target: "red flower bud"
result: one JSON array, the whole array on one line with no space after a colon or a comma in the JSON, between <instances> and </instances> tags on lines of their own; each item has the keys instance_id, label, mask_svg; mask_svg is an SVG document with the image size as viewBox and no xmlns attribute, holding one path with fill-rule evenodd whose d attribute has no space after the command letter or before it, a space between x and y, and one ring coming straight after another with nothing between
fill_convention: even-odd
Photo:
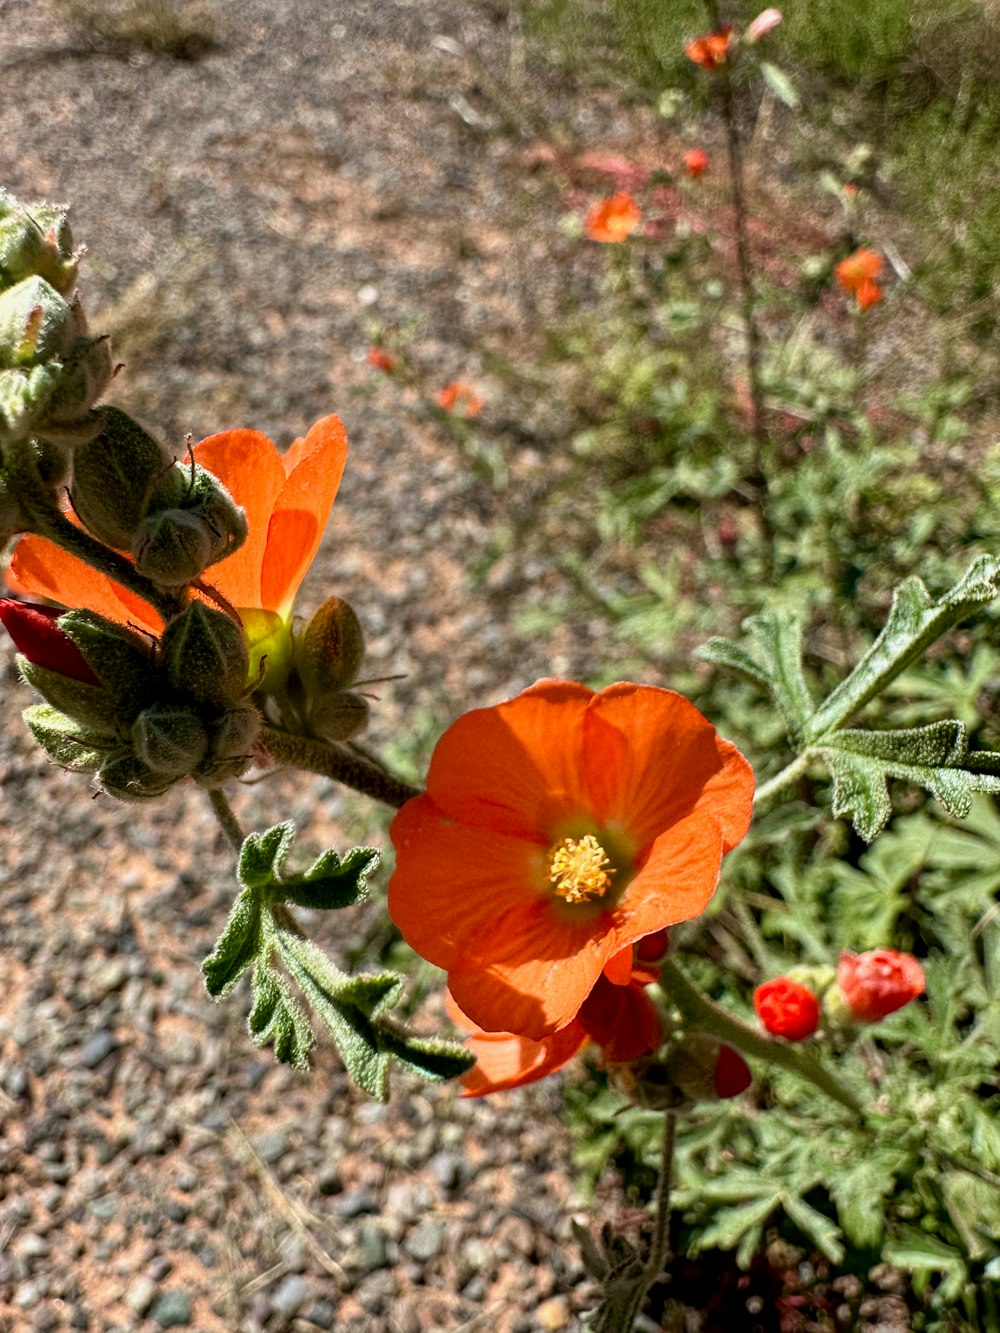
<instances>
[{"instance_id":1,"label":"red flower bud","mask_svg":"<svg viewBox=\"0 0 1000 1333\"><path fill-rule=\"evenodd\" d=\"M768 1032L791 1041L803 1040L813 1035L819 1024L819 1003L817 997L809 988L787 976L780 976L757 987L754 993L754 1008L763 1026Z\"/></svg>"},{"instance_id":2,"label":"red flower bud","mask_svg":"<svg viewBox=\"0 0 1000 1333\"><path fill-rule=\"evenodd\" d=\"M911 955L891 949L875 949L861 954L841 953L837 970L837 986L853 1018L859 1022L874 1023L907 1004L925 991L925 977L920 963Z\"/></svg>"},{"instance_id":3,"label":"red flower bud","mask_svg":"<svg viewBox=\"0 0 1000 1333\"><path fill-rule=\"evenodd\" d=\"M40 667L87 684L96 685L101 684L78 647L58 625L58 617L65 613L57 609L0 598L0 619L18 649L28 661Z\"/></svg>"},{"instance_id":4,"label":"red flower bud","mask_svg":"<svg viewBox=\"0 0 1000 1333\"><path fill-rule=\"evenodd\" d=\"M709 165L709 157L702 149L692 149L685 152L682 157L682 162L687 175L692 178L696 178L703 174Z\"/></svg>"},{"instance_id":5,"label":"red flower bud","mask_svg":"<svg viewBox=\"0 0 1000 1333\"><path fill-rule=\"evenodd\" d=\"M752 1082L752 1072L743 1057L732 1047L722 1044L719 1049L714 1075L714 1085L717 1096L722 1099L735 1097L747 1089Z\"/></svg>"},{"instance_id":6,"label":"red flower bud","mask_svg":"<svg viewBox=\"0 0 1000 1333\"><path fill-rule=\"evenodd\" d=\"M388 375L394 374L397 366L397 359L383 349L373 346L366 351L366 361L369 366Z\"/></svg>"},{"instance_id":7,"label":"red flower bud","mask_svg":"<svg viewBox=\"0 0 1000 1333\"><path fill-rule=\"evenodd\" d=\"M637 960L642 963L656 963L661 961L667 954L670 945L669 928L661 928L644 937L638 941L635 947L635 955Z\"/></svg>"}]
</instances>

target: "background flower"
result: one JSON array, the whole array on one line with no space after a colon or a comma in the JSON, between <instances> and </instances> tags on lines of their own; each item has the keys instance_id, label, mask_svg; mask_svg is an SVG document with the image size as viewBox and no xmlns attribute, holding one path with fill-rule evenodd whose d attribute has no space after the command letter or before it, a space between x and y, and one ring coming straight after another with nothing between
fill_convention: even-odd
<instances>
[{"instance_id":1,"label":"background flower","mask_svg":"<svg viewBox=\"0 0 1000 1333\"><path fill-rule=\"evenodd\" d=\"M449 986L460 1008L488 1032L512 1032L538 1040L575 1020L602 972L617 985L628 985L632 976L630 945L657 930L700 914L716 889L722 855L743 838L749 823L754 779L748 763L685 698L666 690L620 682L597 693L580 684L547 679L496 707L471 711L451 726L432 756L425 793L405 805L390 827L398 861L389 888L389 912L412 948L449 973Z\"/></svg>"},{"instance_id":2,"label":"background flower","mask_svg":"<svg viewBox=\"0 0 1000 1333\"><path fill-rule=\"evenodd\" d=\"M684 48L684 52L688 59L709 72L714 72L727 60L732 38L732 26L726 26L689 42Z\"/></svg>"},{"instance_id":3,"label":"background flower","mask_svg":"<svg viewBox=\"0 0 1000 1333\"><path fill-rule=\"evenodd\" d=\"M791 1041L803 1040L813 1035L818 1028L820 1011L817 996L806 986L788 976L779 976L757 987L753 997L754 1008L762 1024L767 1031Z\"/></svg>"},{"instance_id":4,"label":"background flower","mask_svg":"<svg viewBox=\"0 0 1000 1333\"><path fill-rule=\"evenodd\" d=\"M921 965L912 955L891 949L876 949L859 954L841 953L837 970L837 987L852 1017L859 1022L874 1023L903 1007L925 991L925 978Z\"/></svg>"},{"instance_id":5,"label":"background flower","mask_svg":"<svg viewBox=\"0 0 1000 1333\"><path fill-rule=\"evenodd\" d=\"M640 211L631 195L625 191L619 191L608 198L597 202L590 209L584 218L584 231L591 240L604 243L621 243L635 231L640 219Z\"/></svg>"}]
</instances>

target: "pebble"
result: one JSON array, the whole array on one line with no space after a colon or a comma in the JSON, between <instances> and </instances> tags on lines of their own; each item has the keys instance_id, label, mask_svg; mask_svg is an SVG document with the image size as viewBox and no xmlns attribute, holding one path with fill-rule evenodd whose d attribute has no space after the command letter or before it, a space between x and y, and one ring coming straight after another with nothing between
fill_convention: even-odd
<instances>
[{"instance_id":1,"label":"pebble","mask_svg":"<svg viewBox=\"0 0 1000 1333\"><path fill-rule=\"evenodd\" d=\"M81 1067L88 1069L94 1069L109 1055L117 1048L118 1043L113 1032L108 1029L99 1029L87 1039L80 1051L78 1062Z\"/></svg>"},{"instance_id":2,"label":"pebble","mask_svg":"<svg viewBox=\"0 0 1000 1333\"><path fill-rule=\"evenodd\" d=\"M168 1289L157 1296L149 1309L149 1317L162 1328L187 1327L191 1321L191 1309L189 1296L184 1292Z\"/></svg>"},{"instance_id":3,"label":"pebble","mask_svg":"<svg viewBox=\"0 0 1000 1333\"><path fill-rule=\"evenodd\" d=\"M130 1285L125 1295L125 1303L132 1312L139 1316L144 1316L152 1304L157 1292L157 1285L149 1276L139 1275Z\"/></svg>"},{"instance_id":4,"label":"pebble","mask_svg":"<svg viewBox=\"0 0 1000 1333\"><path fill-rule=\"evenodd\" d=\"M438 1256L444 1248L445 1229L442 1223L428 1219L419 1223L405 1239L404 1248L417 1262L426 1262Z\"/></svg>"},{"instance_id":5,"label":"pebble","mask_svg":"<svg viewBox=\"0 0 1000 1333\"><path fill-rule=\"evenodd\" d=\"M343 1193L336 1201L333 1206L333 1210L340 1218L351 1218L366 1214L379 1213L379 1202L374 1192L366 1188L359 1188Z\"/></svg>"},{"instance_id":6,"label":"pebble","mask_svg":"<svg viewBox=\"0 0 1000 1333\"><path fill-rule=\"evenodd\" d=\"M535 1311L535 1319L546 1333L558 1333L568 1327L570 1320L570 1313L566 1299L561 1296L555 1296L541 1303Z\"/></svg>"},{"instance_id":7,"label":"pebble","mask_svg":"<svg viewBox=\"0 0 1000 1333\"><path fill-rule=\"evenodd\" d=\"M309 1284L306 1279L298 1275L294 1274L285 1277L271 1296L271 1305L274 1310L289 1320L296 1315L309 1295Z\"/></svg>"},{"instance_id":8,"label":"pebble","mask_svg":"<svg viewBox=\"0 0 1000 1333\"><path fill-rule=\"evenodd\" d=\"M261 1134L254 1144L255 1150L262 1161L271 1166L278 1161L286 1154L288 1147L287 1134L282 1130L272 1130Z\"/></svg>"},{"instance_id":9,"label":"pebble","mask_svg":"<svg viewBox=\"0 0 1000 1333\"><path fill-rule=\"evenodd\" d=\"M336 1315L335 1307L328 1301L323 1298L312 1303L304 1313L304 1317L321 1330L329 1330L333 1328Z\"/></svg>"}]
</instances>

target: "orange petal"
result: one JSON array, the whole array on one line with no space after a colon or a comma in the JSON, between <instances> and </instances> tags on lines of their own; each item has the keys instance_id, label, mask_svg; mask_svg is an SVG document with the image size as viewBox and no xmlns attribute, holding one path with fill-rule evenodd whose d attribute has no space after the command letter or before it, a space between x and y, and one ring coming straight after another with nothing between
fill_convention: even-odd
<instances>
[{"instance_id":1,"label":"orange petal","mask_svg":"<svg viewBox=\"0 0 1000 1333\"><path fill-rule=\"evenodd\" d=\"M19 539L5 577L8 585L16 591L47 599L69 608L87 608L121 624L132 624L158 635L162 631L163 623L157 612L144 601L70 553L41 537L30 535Z\"/></svg>"},{"instance_id":2,"label":"orange petal","mask_svg":"<svg viewBox=\"0 0 1000 1333\"><path fill-rule=\"evenodd\" d=\"M338 416L330 415L314 424L303 439L295 442L284 458L287 479L276 501L268 535L261 584L263 608L281 611L287 618L296 593L318 550L328 518L342 478L348 449L346 432Z\"/></svg>"},{"instance_id":3,"label":"orange petal","mask_svg":"<svg viewBox=\"0 0 1000 1333\"><path fill-rule=\"evenodd\" d=\"M510 1033L486 1033L463 1014L449 992L445 1001L449 1015L458 1027L473 1030L465 1043L478 1059L476 1065L462 1077L463 1097L480 1096L537 1081L561 1068L586 1045L588 1038L581 1025L576 1022L538 1042Z\"/></svg>"},{"instance_id":4,"label":"orange petal","mask_svg":"<svg viewBox=\"0 0 1000 1333\"><path fill-rule=\"evenodd\" d=\"M599 822L620 824L640 849L694 809L708 811L718 822L727 851L741 840L749 827L754 786L753 770L734 745L722 739L708 720L684 697L664 689L620 683L604 689L593 700L587 722L587 776L593 806ZM618 743L610 726L625 738L625 745Z\"/></svg>"},{"instance_id":5,"label":"orange petal","mask_svg":"<svg viewBox=\"0 0 1000 1333\"><path fill-rule=\"evenodd\" d=\"M633 1061L659 1048L663 1038L663 1033L659 1013L641 985L616 986L600 979L580 1010L579 1021L589 1037L601 1047L604 1060L612 1063Z\"/></svg>"},{"instance_id":6,"label":"orange petal","mask_svg":"<svg viewBox=\"0 0 1000 1333\"><path fill-rule=\"evenodd\" d=\"M621 987L629 985L632 979L633 969L633 949L629 947L619 951L610 958L604 966L602 975L608 982L617 987Z\"/></svg>"},{"instance_id":7,"label":"orange petal","mask_svg":"<svg viewBox=\"0 0 1000 1333\"><path fill-rule=\"evenodd\" d=\"M623 949L655 931L698 916L704 911L717 887L724 847L718 824L710 813L699 811L673 825L654 841L614 912L614 949Z\"/></svg>"},{"instance_id":8,"label":"orange petal","mask_svg":"<svg viewBox=\"0 0 1000 1333\"><path fill-rule=\"evenodd\" d=\"M583 719L593 692L581 684L545 679L514 698L495 707L471 711L454 722L434 749L426 789L442 812L469 825L549 844L556 830L569 819L591 813L591 803L583 776Z\"/></svg>"},{"instance_id":9,"label":"orange petal","mask_svg":"<svg viewBox=\"0 0 1000 1333\"><path fill-rule=\"evenodd\" d=\"M210 568L207 580L237 608L261 608L261 574L268 542L270 521L275 504L287 479L278 449L266 435L252 430L230 430L211 436L194 446L194 459L214 474L228 490L234 500L246 510L249 531L247 541L231 556Z\"/></svg>"},{"instance_id":10,"label":"orange petal","mask_svg":"<svg viewBox=\"0 0 1000 1333\"><path fill-rule=\"evenodd\" d=\"M519 940L533 929L532 920L547 909L549 899L545 891L545 851L524 840L456 824L447 819L426 794L407 802L392 822L390 833L396 852L396 867L389 884L388 911L409 945L435 965L448 969L462 965L478 967L494 948L502 952L505 946L496 939ZM492 1030L503 1029L503 1023L493 1023Z\"/></svg>"}]
</instances>

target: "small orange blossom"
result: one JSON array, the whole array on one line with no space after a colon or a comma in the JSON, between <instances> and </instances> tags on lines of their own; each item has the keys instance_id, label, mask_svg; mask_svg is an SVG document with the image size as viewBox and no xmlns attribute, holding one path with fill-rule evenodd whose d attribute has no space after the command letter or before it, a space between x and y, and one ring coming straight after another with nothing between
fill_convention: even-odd
<instances>
[{"instance_id":1,"label":"small orange blossom","mask_svg":"<svg viewBox=\"0 0 1000 1333\"><path fill-rule=\"evenodd\" d=\"M397 361L395 357L381 348L375 346L368 348L366 354L366 361L369 366L388 375L393 374L397 365Z\"/></svg>"},{"instance_id":2,"label":"small orange blossom","mask_svg":"<svg viewBox=\"0 0 1000 1333\"><path fill-rule=\"evenodd\" d=\"M631 195L626 191L618 191L613 195L594 204L587 213L584 222L585 233L592 240L604 243L621 243L634 232L639 223L640 211Z\"/></svg>"},{"instance_id":3,"label":"small orange blossom","mask_svg":"<svg viewBox=\"0 0 1000 1333\"><path fill-rule=\"evenodd\" d=\"M446 411L454 411L460 404L464 405L464 413L467 418L473 418L479 414L483 406L483 400L467 382L457 380L451 382L440 390L436 400L439 406Z\"/></svg>"},{"instance_id":4,"label":"small orange blossom","mask_svg":"<svg viewBox=\"0 0 1000 1333\"><path fill-rule=\"evenodd\" d=\"M882 301L884 295L880 280L884 265L882 257L878 252L864 248L860 248L835 266L834 272L837 283L844 292L854 293L859 309L864 310Z\"/></svg>"},{"instance_id":5,"label":"small orange blossom","mask_svg":"<svg viewBox=\"0 0 1000 1333\"><path fill-rule=\"evenodd\" d=\"M207 571L206 582L239 612L250 647L253 670L264 655L275 669L290 651L290 623L295 596L318 548L344 469L348 442L341 420L332 414L314 424L304 438L296 440L283 456L267 436L252 430L229 430L204 439L192 449L194 460L214 474L246 512L249 532L245 545ZM13 588L73 608L89 608L113 620L160 633L163 622L155 610L131 592L47 540L27 535L16 546L7 577Z\"/></svg>"},{"instance_id":6,"label":"small orange blossom","mask_svg":"<svg viewBox=\"0 0 1000 1333\"><path fill-rule=\"evenodd\" d=\"M685 152L682 157L682 162L688 177L696 178L703 174L709 165L709 157L702 149L692 149Z\"/></svg>"},{"instance_id":7,"label":"small orange blossom","mask_svg":"<svg viewBox=\"0 0 1000 1333\"><path fill-rule=\"evenodd\" d=\"M389 913L413 949L448 972L450 990L462 1011L488 1032L511 1032L537 1041L576 1020L601 975L624 987L632 977L630 945L655 931L702 913L716 888L722 855L742 839L749 825L754 777L745 759L687 700L668 690L619 682L597 693L573 681L543 680L514 698L461 716L440 739L432 757L425 792L404 805L390 828L398 859L389 889Z\"/></svg>"},{"instance_id":8,"label":"small orange blossom","mask_svg":"<svg viewBox=\"0 0 1000 1333\"><path fill-rule=\"evenodd\" d=\"M708 72L714 72L727 61L732 39L732 25L721 28L694 40L685 45L684 52L687 58Z\"/></svg>"}]
</instances>

